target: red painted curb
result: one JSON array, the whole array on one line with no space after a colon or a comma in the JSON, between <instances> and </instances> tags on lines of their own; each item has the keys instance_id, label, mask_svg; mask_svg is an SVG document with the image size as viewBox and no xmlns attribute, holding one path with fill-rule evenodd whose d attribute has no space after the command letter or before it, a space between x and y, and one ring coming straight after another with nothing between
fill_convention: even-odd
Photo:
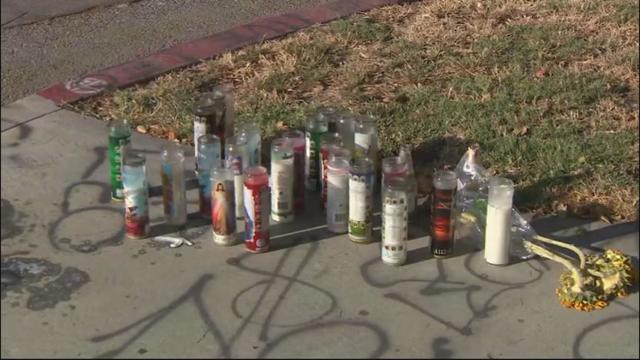
<instances>
[{"instance_id":1,"label":"red painted curb","mask_svg":"<svg viewBox=\"0 0 640 360\"><path fill-rule=\"evenodd\" d=\"M89 74L79 78L56 84L42 90L37 94L60 105L70 103L96 95L106 90L121 88L140 82L149 80L169 71L195 64L201 60L215 57L227 51L234 50L250 44L279 37L315 24L323 23L377 7L407 2L407 0L338 0L315 7L302 9L288 13L260 18L253 21L207 37L174 46L146 57Z\"/></svg>"}]
</instances>

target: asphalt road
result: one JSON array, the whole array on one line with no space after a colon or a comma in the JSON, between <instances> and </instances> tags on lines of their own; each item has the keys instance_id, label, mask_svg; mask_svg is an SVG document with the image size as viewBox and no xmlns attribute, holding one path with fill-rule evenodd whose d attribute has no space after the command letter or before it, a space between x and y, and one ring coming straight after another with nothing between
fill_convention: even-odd
<instances>
[{"instance_id":1,"label":"asphalt road","mask_svg":"<svg viewBox=\"0 0 640 360\"><path fill-rule=\"evenodd\" d=\"M56 6L50 6L49 10L41 8L48 2L31 0L10 8L16 1L2 0L3 13L1 39L2 90L1 101L3 105L35 92L51 84L73 78L85 73L121 63L141 57L178 43L210 35L257 17L275 14L328 1L320 0L146 0L105 7L93 7L97 4L108 5L124 1L112 0L95 0L85 3L86 8L69 7L67 11L75 14L67 15ZM22 15L19 19L11 21L13 17ZM27 24L20 23L34 21Z\"/></svg>"}]
</instances>

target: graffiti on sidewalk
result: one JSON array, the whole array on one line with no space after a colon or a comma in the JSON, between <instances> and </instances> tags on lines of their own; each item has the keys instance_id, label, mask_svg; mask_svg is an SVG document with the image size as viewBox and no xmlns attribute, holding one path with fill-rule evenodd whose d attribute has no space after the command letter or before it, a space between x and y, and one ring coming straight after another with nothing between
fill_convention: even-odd
<instances>
[{"instance_id":1,"label":"graffiti on sidewalk","mask_svg":"<svg viewBox=\"0 0 640 360\"><path fill-rule=\"evenodd\" d=\"M211 332L218 351L210 356L223 357L235 357L241 338L251 336L247 330L250 324L260 326L256 341L265 344L255 356L262 358L284 349L291 350L291 346L300 346L298 339L320 333L325 335L358 333L362 336L372 340L358 349L367 357L378 357L387 351L389 344L388 337L384 330L371 322L341 318L337 299L332 293L299 277L316 252L319 245L316 241L304 249L305 253L291 274L286 274L284 268L290 269L290 262L300 258L291 255L295 248L291 247L283 251L273 270L265 270L252 267L249 254L244 254L236 258L231 258L226 262L239 270L260 277L256 282L238 291L230 304L231 311L236 318L240 320L234 331L226 336L216 320L215 311L224 311L228 313L228 309L216 306L212 313L205 303L205 291L208 284L215 277L211 274L204 274L185 292L166 306L117 330L89 339L98 344L129 332L133 333L117 347L101 354L99 357L113 357L119 355L170 314L188 303L193 304L197 309L200 319L206 328L205 335ZM303 287L313 292L321 305L308 306L306 299L287 296L294 287ZM283 315L291 313L291 306L297 310L304 309L302 318L284 319ZM288 312L283 307L285 299L290 300L287 304ZM249 304L249 309L242 310L241 304ZM276 299L274 303L267 301L267 297ZM231 325L225 324L225 329L232 329ZM256 291L259 296L252 296Z\"/></svg>"}]
</instances>

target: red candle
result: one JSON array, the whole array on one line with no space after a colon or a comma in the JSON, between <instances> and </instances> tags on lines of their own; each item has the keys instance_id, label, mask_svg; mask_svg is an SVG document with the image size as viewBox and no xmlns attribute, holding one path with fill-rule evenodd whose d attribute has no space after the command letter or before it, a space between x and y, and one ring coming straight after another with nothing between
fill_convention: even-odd
<instances>
[{"instance_id":1,"label":"red candle","mask_svg":"<svg viewBox=\"0 0 640 360\"><path fill-rule=\"evenodd\" d=\"M268 251L270 242L269 237L270 198L269 188L269 178L267 169L261 166L248 167L245 172L244 191L245 233L245 246L247 251L256 253Z\"/></svg>"}]
</instances>

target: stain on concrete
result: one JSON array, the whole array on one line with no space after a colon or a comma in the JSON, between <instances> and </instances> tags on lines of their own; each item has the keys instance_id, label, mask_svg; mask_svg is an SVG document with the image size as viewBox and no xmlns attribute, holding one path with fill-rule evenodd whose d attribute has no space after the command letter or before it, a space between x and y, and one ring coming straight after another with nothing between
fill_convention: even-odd
<instances>
[{"instance_id":1,"label":"stain on concrete","mask_svg":"<svg viewBox=\"0 0 640 360\"><path fill-rule=\"evenodd\" d=\"M24 231L24 226L20 224L25 217L26 219L26 214L16 211L14 207L10 201L5 199L0 199L0 218L2 226L0 232L0 240L5 241L3 240L13 238L16 236L21 235Z\"/></svg>"},{"instance_id":2,"label":"stain on concrete","mask_svg":"<svg viewBox=\"0 0 640 360\"><path fill-rule=\"evenodd\" d=\"M71 245L70 247L75 250L82 253L90 253L98 250L98 247L88 240L83 240L80 245Z\"/></svg>"},{"instance_id":3,"label":"stain on concrete","mask_svg":"<svg viewBox=\"0 0 640 360\"><path fill-rule=\"evenodd\" d=\"M59 302L70 300L70 294L89 282L90 278L88 274L74 267L64 267L43 259L14 257L16 258L3 259L1 264L2 280L1 298L4 300L8 292L23 294L25 288L29 295L25 306L32 310L40 310L53 307ZM75 305L70 305L71 310L75 309Z\"/></svg>"},{"instance_id":4,"label":"stain on concrete","mask_svg":"<svg viewBox=\"0 0 640 360\"><path fill-rule=\"evenodd\" d=\"M147 349L143 348L141 348L138 350L138 354L142 354L141 355L146 353L148 352Z\"/></svg>"},{"instance_id":5,"label":"stain on concrete","mask_svg":"<svg viewBox=\"0 0 640 360\"><path fill-rule=\"evenodd\" d=\"M365 310L360 310L358 313L358 315L363 316L368 316L369 314L369 312Z\"/></svg>"},{"instance_id":6,"label":"stain on concrete","mask_svg":"<svg viewBox=\"0 0 640 360\"><path fill-rule=\"evenodd\" d=\"M54 308L58 302L70 300L71 294L90 281L89 274L74 267L67 267L59 277L41 287L31 286L26 289L32 294L27 301L27 308L36 311L43 310L47 308Z\"/></svg>"}]
</instances>

